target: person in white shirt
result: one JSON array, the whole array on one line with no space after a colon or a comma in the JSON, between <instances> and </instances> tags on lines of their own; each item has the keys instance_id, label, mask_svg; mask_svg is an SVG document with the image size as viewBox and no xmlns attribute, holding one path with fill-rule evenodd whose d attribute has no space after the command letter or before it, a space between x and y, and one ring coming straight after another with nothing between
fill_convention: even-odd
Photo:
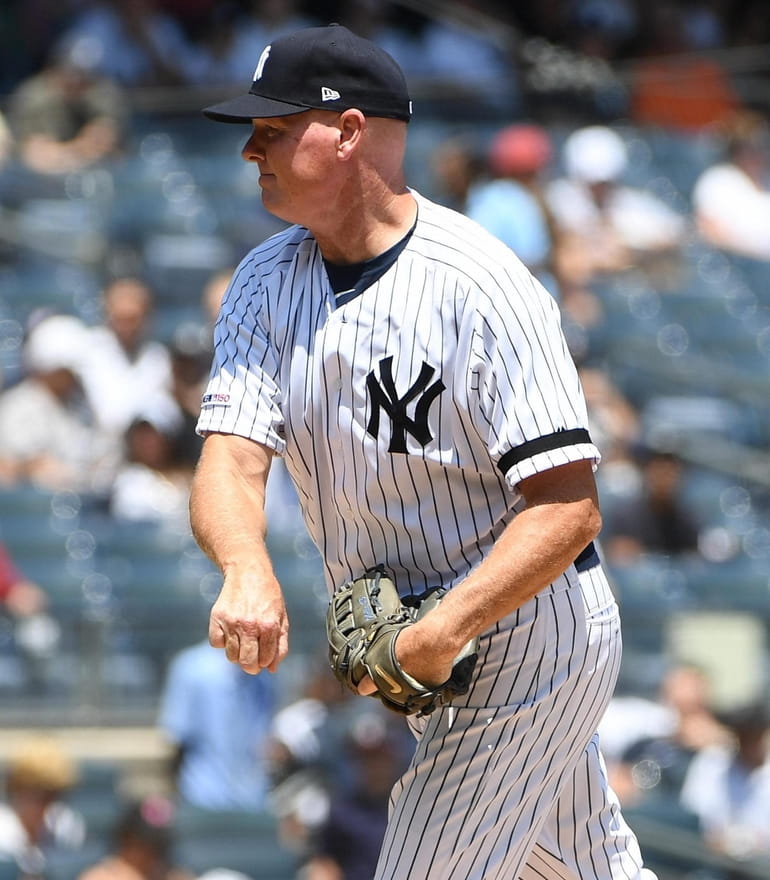
<instances>
[{"instance_id":1,"label":"person in white shirt","mask_svg":"<svg viewBox=\"0 0 770 880\"><path fill-rule=\"evenodd\" d=\"M134 419L144 410L148 403L159 397L170 397L172 382L171 358L166 345L151 337L150 324L153 306L153 295L148 285L139 278L120 277L107 284L103 291L104 322L90 329L81 364L81 372L84 388L100 428L111 433L117 443Z\"/></svg>"},{"instance_id":2,"label":"person in white shirt","mask_svg":"<svg viewBox=\"0 0 770 880\"><path fill-rule=\"evenodd\" d=\"M547 187L546 199L561 237L561 272L567 282L589 283L595 276L619 271L675 249L680 245L687 228L685 219L655 195L639 187L627 184L624 179L629 163L628 150L622 137L609 126L591 125L574 131L563 144L562 157L565 174L553 180Z\"/></svg>"},{"instance_id":3,"label":"person in white shirt","mask_svg":"<svg viewBox=\"0 0 770 880\"><path fill-rule=\"evenodd\" d=\"M116 462L107 438L95 428L92 412L83 396L79 378L88 332L84 324L76 317L69 315L49 315L34 323L25 341L22 355L24 379L0 393L0 479L10 484L31 483L50 490L99 491L109 482Z\"/></svg>"},{"instance_id":4,"label":"person in white shirt","mask_svg":"<svg viewBox=\"0 0 770 880\"><path fill-rule=\"evenodd\" d=\"M770 127L765 119L757 114L745 112L734 117L726 128L724 158L709 167L698 177L693 190L692 199L696 222L700 233L711 244L726 251L763 261L770 260Z\"/></svg>"},{"instance_id":5,"label":"person in white shirt","mask_svg":"<svg viewBox=\"0 0 770 880\"><path fill-rule=\"evenodd\" d=\"M684 781L680 798L682 804L699 817L705 838L711 848L738 858L770 856L770 751L767 744L770 731L770 712L764 703L760 702L734 711L728 715L727 722L734 736L733 746L717 745L703 749L692 761Z\"/></svg>"}]
</instances>

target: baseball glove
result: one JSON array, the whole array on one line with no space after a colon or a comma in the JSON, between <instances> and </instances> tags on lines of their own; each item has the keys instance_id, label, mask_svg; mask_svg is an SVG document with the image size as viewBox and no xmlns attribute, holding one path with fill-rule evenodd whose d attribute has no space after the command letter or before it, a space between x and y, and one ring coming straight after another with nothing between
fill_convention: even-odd
<instances>
[{"instance_id":1,"label":"baseball glove","mask_svg":"<svg viewBox=\"0 0 770 880\"><path fill-rule=\"evenodd\" d=\"M389 708L400 713L427 715L436 708L467 692L478 655L478 639L471 640L455 659L452 676L439 687L427 687L406 673L396 659L394 647L396 638L404 628L412 625L440 602L447 590L439 589L428 591L420 596L401 599L393 582L381 566L367 570L361 577L347 582L334 593L328 606L326 622L330 666L336 677L355 694L362 678L368 674L378 689L375 695Z\"/></svg>"}]
</instances>

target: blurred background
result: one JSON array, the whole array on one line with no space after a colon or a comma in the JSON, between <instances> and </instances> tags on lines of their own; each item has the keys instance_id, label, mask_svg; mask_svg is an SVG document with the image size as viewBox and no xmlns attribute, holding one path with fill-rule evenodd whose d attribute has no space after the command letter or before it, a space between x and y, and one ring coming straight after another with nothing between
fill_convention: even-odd
<instances>
[{"instance_id":1,"label":"blurred background","mask_svg":"<svg viewBox=\"0 0 770 880\"><path fill-rule=\"evenodd\" d=\"M567 340L583 378L593 436L604 456L597 475L605 521L600 548L623 613L625 651L620 683L601 730L609 774L651 866L663 880L770 878L770 113L770 16L760 0L519 0L515 3L473 0L5 0L0 11L0 770L0 878L114 878L127 868L145 878L367 880L385 819L386 793L410 754L402 723L371 700L348 700L328 678L322 636L326 598L318 558L299 521L294 494L279 462L270 480L269 539L291 616L292 653L275 676L243 677L205 644L208 611L222 580L191 539L185 504L199 446L193 428L210 361L214 315L232 269L248 250L282 227L260 205L255 170L239 159L246 131L205 121L199 109L248 86L257 58L271 38L299 27L338 21L384 46L404 67L415 104L407 157L407 182L421 193L471 216L510 245L560 303Z\"/></svg>"}]
</instances>

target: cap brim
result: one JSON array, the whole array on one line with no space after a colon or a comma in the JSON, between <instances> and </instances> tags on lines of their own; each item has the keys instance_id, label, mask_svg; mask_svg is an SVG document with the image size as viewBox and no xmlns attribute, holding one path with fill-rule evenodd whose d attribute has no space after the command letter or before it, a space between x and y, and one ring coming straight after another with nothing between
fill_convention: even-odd
<instances>
[{"instance_id":1,"label":"cap brim","mask_svg":"<svg viewBox=\"0 0 770 880\"><path fill-rule=\"evenodd\" d=\"M215 121L229 123L249 123L252 119L276 117L292 115L307 111L309 107L289 103L249 93L205 108L202 112L206 117Z\"/></svg>"}]
</instances>

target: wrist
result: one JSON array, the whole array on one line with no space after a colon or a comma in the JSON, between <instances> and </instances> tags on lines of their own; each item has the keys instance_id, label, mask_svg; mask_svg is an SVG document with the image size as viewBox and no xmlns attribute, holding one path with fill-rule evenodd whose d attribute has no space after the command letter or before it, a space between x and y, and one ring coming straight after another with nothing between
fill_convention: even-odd
<instances>
[{"instance_id":1,"label":"wrist","mask_svg":"<svg viewBox=\"0 0 770 880\"><path fill-rule=\"evenodd\" d=\"M269 559L255 558L253 552L248 556L233 555L221 564L221 568L225 584L240 584L251 587L256 584L263 585L276 582L275 574Z\"/></svg>"},{"instance_id":2,"label":"wrist","mask_svg":"<svg viewBox=\"0 0 770 880\"><path fill-rule=\"evenodd\" d=\"M410 661L418 663L424 658L430 658L430 663L451 663L469 639L461 640L451 626L442 620L436 610L403 631L400 635L398 640L399 648ZM404 644L399 644L403 638Z\"/></svg>"}]
</instances>

